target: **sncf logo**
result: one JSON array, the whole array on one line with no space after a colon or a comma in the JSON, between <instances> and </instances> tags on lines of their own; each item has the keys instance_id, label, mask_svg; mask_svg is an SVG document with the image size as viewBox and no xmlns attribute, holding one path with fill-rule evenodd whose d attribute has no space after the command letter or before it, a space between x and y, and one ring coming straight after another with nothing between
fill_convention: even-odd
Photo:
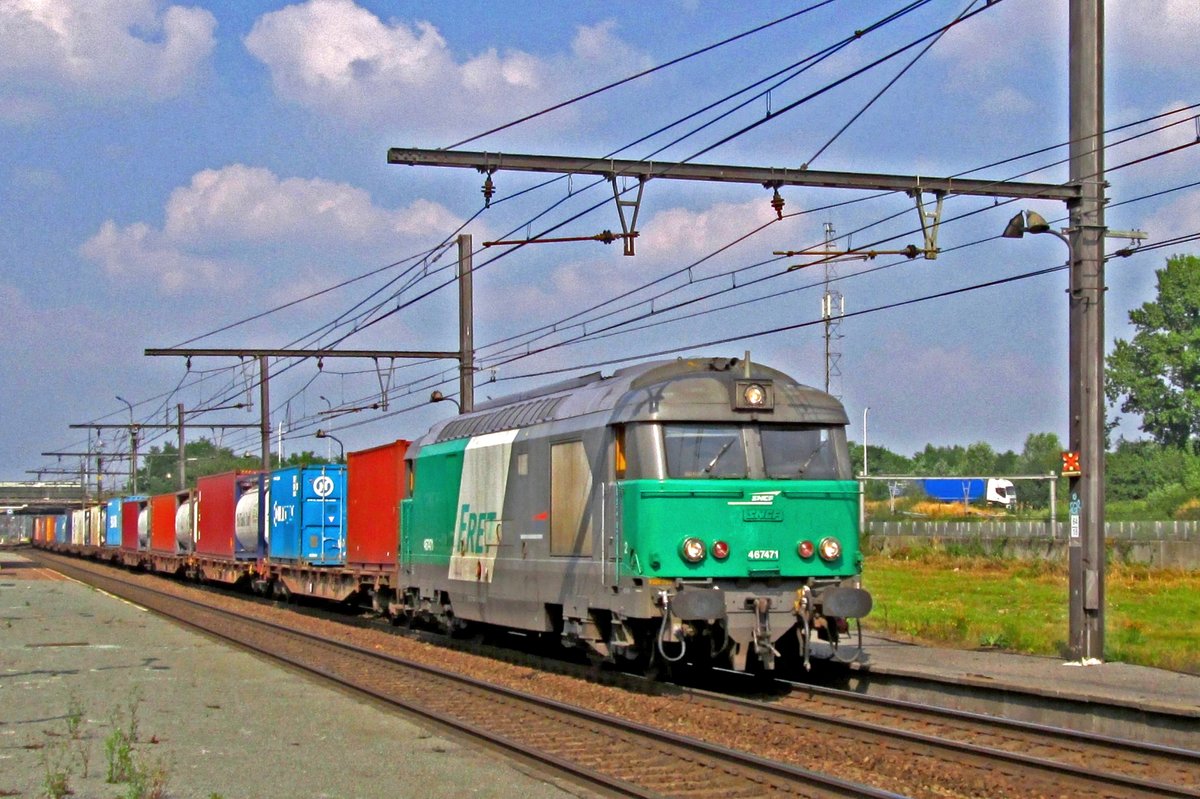
<instances>
[{"instance_id":1,"label":"sncf logo","mask_svg":"<svg viewBox=\"0 0 1200 799\"><path fill-rule=\"evenodd\" d=\"M731 501L726 504L732 506L752 506L769 507L773 505L775 499L782 491L770 491L768 492L762 492L752 493L749 501Z\"/></svg>"}]
</instances>

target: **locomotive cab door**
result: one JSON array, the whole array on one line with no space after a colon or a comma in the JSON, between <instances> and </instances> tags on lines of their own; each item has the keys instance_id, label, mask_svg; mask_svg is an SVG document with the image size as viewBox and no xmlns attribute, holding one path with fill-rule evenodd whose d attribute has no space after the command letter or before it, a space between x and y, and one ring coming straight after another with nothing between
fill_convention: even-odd
<instances>
[{"instance_id":1,"label":"locomotive cab door","mask_svg":"<svg viewBox=\"0 0 1200 799\"><path fill-rule=\"evenodd\" d=\"M602 566L602 582L606 587L615 588L618 584L621 545L621 496L620 483L626 478L628 459L625 424L613 425L611 456L605 474L606 479L601 485L600 510L600 554Z\"/></svg>"}]
</instances>

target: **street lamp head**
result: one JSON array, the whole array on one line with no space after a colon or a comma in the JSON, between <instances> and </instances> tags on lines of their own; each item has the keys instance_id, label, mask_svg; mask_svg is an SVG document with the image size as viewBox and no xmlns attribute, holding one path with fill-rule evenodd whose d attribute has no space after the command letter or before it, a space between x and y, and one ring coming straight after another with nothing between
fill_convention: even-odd
<instances>
[{"instance_id":1,"label":"street lamp head","mask_svg":"<svg viewBox=\"0 0 1200 799\"><path fill-rule=\"evenodd\" d=\"M434 390L430 396L430 403L436 403L446 401L452 402L461 413L461 405L454 398L445 396L440 390Z\"/></svg>"},{"instance_id":2,"label":"street lamp head","mask_svg":"<svg viewBox=\"0 0 1200 799\"><path fill-rule=\"evenodd\" d=\"M319 429L315 432L315 437L320 438L329 439L337 443L341 452L341 460L345 462L345 448L343 442L337 437L325 430Z\"/></svg>"},{"instance_id":3,"label":"street lamp head","mask_svg":"<svg viewBox=\"0 0 1200 799\"><path fill-rule=\"evenodd\" d=\"M1023 238L1026 231L1024 216L1024 212L1019 212L1011 218L1001 235L1003 238L1018 239Z\"/></svg>"},{"instance_id":4,"label":"street lamp head","mask_svg":"<svg viewBox=\"0 0 1200 799\"><path fill-rule=\"evenodd\" d=\"M1038 234L1053 232L1049 223L1043 216L1033 211L1019 212L1010 219L1001 235L1004 238L1021 239L1025 233Z\"/></svg>"},{"instance_id":5,"label":"street lamp head","mask_svg":"<svg viewBox=\"0 0 1200 799\"><path fill-rule=\"evenodd\" d=\"M1029 233L1037 234L1049 232L1051 229L1050 225L1044 217L1033 211L1025 211L1025 228Z\"/></svg>"}]
</instances>

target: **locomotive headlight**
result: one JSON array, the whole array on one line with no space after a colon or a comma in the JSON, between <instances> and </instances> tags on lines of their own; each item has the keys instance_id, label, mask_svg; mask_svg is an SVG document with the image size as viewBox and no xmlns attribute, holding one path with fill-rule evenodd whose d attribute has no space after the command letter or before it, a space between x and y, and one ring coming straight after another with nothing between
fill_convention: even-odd
<instances>
[{"instance_id":1,"label":"locomotive headlight","mask_svg":"<svg viewBox=\"0 0 1200 799\"><path fill-rule=\"evenodd\" d=\"M772 411L774 406L773 383L769 380L757 380L750 379L735 381L733 409L741 411L767 412Z\"/></svg>"},{"instance_id":2,"label":"locomotive headlight","mask_svg":"<svg viewBox=\"0 0 1200 799\"><path fill-rule=\"evenodd\" d=\"M813 557L814 552L814 545L812 541L808 540L804 540L799 543L797 547L797 552L800 557L805 559Z\"/></svg>"},{"instance_id":3,"label":"locomotive headlight","mask_svg":"<svg viewBox=\"0 0 1200 799\"><path fill-rule=\"evenodd\" d=\"M724 560L728 557L730 549L728 544L723 541L716 541L712 546L712 554L715 559L720 560Z\"/></svg>"},{"instance_id":4,"label":"locomotive headlight","mask_svg":"<svg viewBox=\"0 0 1200 799\"><path fill-rule=\"evenodd\" d=\"M747 406L756 407L760 407L764 404L766 397L765 389L761 385L756 383L746 385L743 389L743 401Z\"/></svg>"},{"instance_id":5,"label":"locomotive headlight","mask_svg":"<svg viewBox=\"0 0 1200 799\"><path fill-rule=\"evenodd\" d=\"M836 560L840 555L841 546L838 540L831 537L827 537L820 542L819 549L820 556L823 560L830 561Z\"/></svg>"},{"instance_id":6,"label":"locomotive headlight","mask_svg":"<svg viewBox=\"0 0 1200 799\"><path fill-rule=\"evenodd\" d=\"M705 558L705 544L698 538L690 537L684 540L681 549L682 555L687 562L695 563L699 562Z\"/></svg>"}]
</instances>

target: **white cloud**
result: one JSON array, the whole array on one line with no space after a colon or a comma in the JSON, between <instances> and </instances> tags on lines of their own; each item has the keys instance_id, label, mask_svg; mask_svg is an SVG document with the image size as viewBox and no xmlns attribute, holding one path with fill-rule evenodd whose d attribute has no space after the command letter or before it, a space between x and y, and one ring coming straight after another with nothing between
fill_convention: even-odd
<instances>
[{"instance_id":1,"label":"white cloud","mask_svg":"<svg viewBox=\"0 0 1200 799\"><path fill-rule=\"evenodd\" d=\"M1105 30L1109 45L1120 58L1139 63L1144 68L1194 73L1196 44L1200 36L1200 4L1193 0L1122 0L1107 4Z\"/></svg>"},{"instance_id":2,"label":"white cloud","mask_svg":"<svg viewBox=\"0 0 1200 799\"><path fill-rule=\"evenodd\" d=\"M1067 2L1047 2L1032 7L1025 4L1000 4L948 31L930 54L947 63L946 80L949 89L967 95L976 95L980 89L1013 79L1026 80L1025 88L1036 98L1060 83L1066 89L1069 18ZM1123 0L1105 5L1105 68L1109 85L1137 69L1164 77L1172 73L1193 74L1195 60L1189 57L1200 37L1200 3L1195 0ZM1027 73L1029 67L1040 64L1038 75Z\"/></svg>"},{"instance_id":3,"label":"white cloud","mask_svg":"<svg viewBox=\"0 0 1200 799\"><path fill-rule=\"evenodd\" d=\"M566 261L556 260L543 278L505 286L505 303L494 309L496 318L532 318L546 323L591 306L606 297L621 296L649 283L653 286L587 317L602 315L626 305L632 309L587 325L588 332L650 311L650 296L661 295L653 301L658 311L694 297L728 288L732 280L724 273L751 263L770 260L772 250L810 246L821 240L812 221L790 218L749 235L777 217L770 205L770 193L764 192L761 198L739 203L719 203L698 209L674 207L646 213L649 219L640 225L635 258L623 257L620 241L601 249L595 244L561 245L555 246L590 248L589 255ZM753 276L783 272L777 263L753 271ZM582 326L562 326L563 337L570 338L582 333ZM674 274L691 263L696 265L686 274ZM751 271L745 271L737 280L750 279ZM603 280L603 293L598 295L598 281ZM605 223L616 223L611 216ZM717 280L705 280L719 274Z\"/></svg>"},{"instance_id":4,"label":"white cloud","mask_svg":"<svg viewBox=\"0 0 1200 799\"><path fill-rule=\"evenodd\" d=\"M178 296L187 288L205 288L216 286L223 275L236 279L236 272L224 268L216 261L194 256L180 249L168 238L143 223L136 223L122 228L110 220L103 223L99 231L82 246L80 251L83 256L102 265L106 274L117 280L130 282L145 277L156 279L165 293Z\"/></svg>"},{"instance_id":5,"label":"white cloud","mask_svg":"<svg viewBox=\"0 0 1200 799\"><path fill-rule=\"evenodd\" d=\"M649 253L670 254L665 257L675 262L689 260L712 252L731 243L754 229L776 219L776 213L770 205L771 194L764 192L761 198L740 203L719 203L698 211L680 208L668 209L655 213L644 226L638 241L639 250ZM776 224L777 230L755 237L753 246L768 250L763 244L764 239L777 239L782 236L797 237L796 222L791 219ZM803 245L795 244L790 249L797 249ZM794 209L785 205L785 213Z\"/></svg>"},{"instance_id":6,"label":"white cloud","mask_svg":"<svg viewBox=\"0 0 1200 799\"><path fill-rule=\"evenodd\" d=\"M51 98L63 96L93 102L137 98L162 99L177 95L192 81L214 47L215 17L207 10L177 6L164 7L158 0L6 0L0 4L0 86L8 96L0 106L0 118L18 122L45 115L56 102Z\"/></svg>"},{"instance_id":7,"label":"white cloud","mask_svg":"<svg viewBox=\"0 0 1200 799\"><path fill-rule=\"evenodd\" d=\"M1200 230L1200 192L1193 190L1186 192L1162 208L1148 220L1145 226L1151 236L1149 243L1156 241L1163 241L1182 236L1193 234ZM1191 242L1158 253L1165 256L1180 253L1200 253L1200 244Z\"/></svg>"},{"instance_id":8,"label":"white cloud","mask_svg":"<svg viewBox=\"0 0 1200 799\"><path fill-rule=\"evenodd\" d=\"M164 232L175 241L199 244L232 240L251 242L302 238L315 245L335 242L343 244L374 244L386 238L452 229L459 221L440 205L419 199L406 209L395 211L374 206L366 190L322 179L280 178L267 169L236 164L217 170L204 170L194 175L189 186L176 189L167 202Z\"/></svg>"},{"instance_id":9,"label":"white cloud","mask_svg":"<svg viewBox=\"0 0 1200 799\"><path fill-rule=\"evenodd\" d=\"M432 245L461 222L441 205L420 199L403 208L388 209L375 206L367 192L347 184L318 179L280 178L267 169L236 164L217 170L204 170L194 175L189 185L175 189L166 203L164 225L158 230L141 221L124 227L109 219L82 247L80 252L114 278L151 277L165 292L174 294L189 288L232 290L245 283L247 275L259 274L267 264L286 262L293 271L310 266L318 258L336 260L347 256L385 261L407 242Z\"/></svg>"},{"instance_id":10,"label":"white cloud","mask_svg":"<svg viewBox=\"0 0 1200 799\"><path fill-rule=\"evenodd\" d=\"M369 121L389 120L409 130L434 129L466 118L480 126L500 116L511 117L564 98L578 90L648 66L650 60L615 37L613 22L579 28L569 54L543 59L522 51L489 49L473 57L461 58L430 22L385 21L350 0L311 0L262 15L245 38L246 48L268 67L278 95L318 112Z\"/></svg>"}]
</instances>

